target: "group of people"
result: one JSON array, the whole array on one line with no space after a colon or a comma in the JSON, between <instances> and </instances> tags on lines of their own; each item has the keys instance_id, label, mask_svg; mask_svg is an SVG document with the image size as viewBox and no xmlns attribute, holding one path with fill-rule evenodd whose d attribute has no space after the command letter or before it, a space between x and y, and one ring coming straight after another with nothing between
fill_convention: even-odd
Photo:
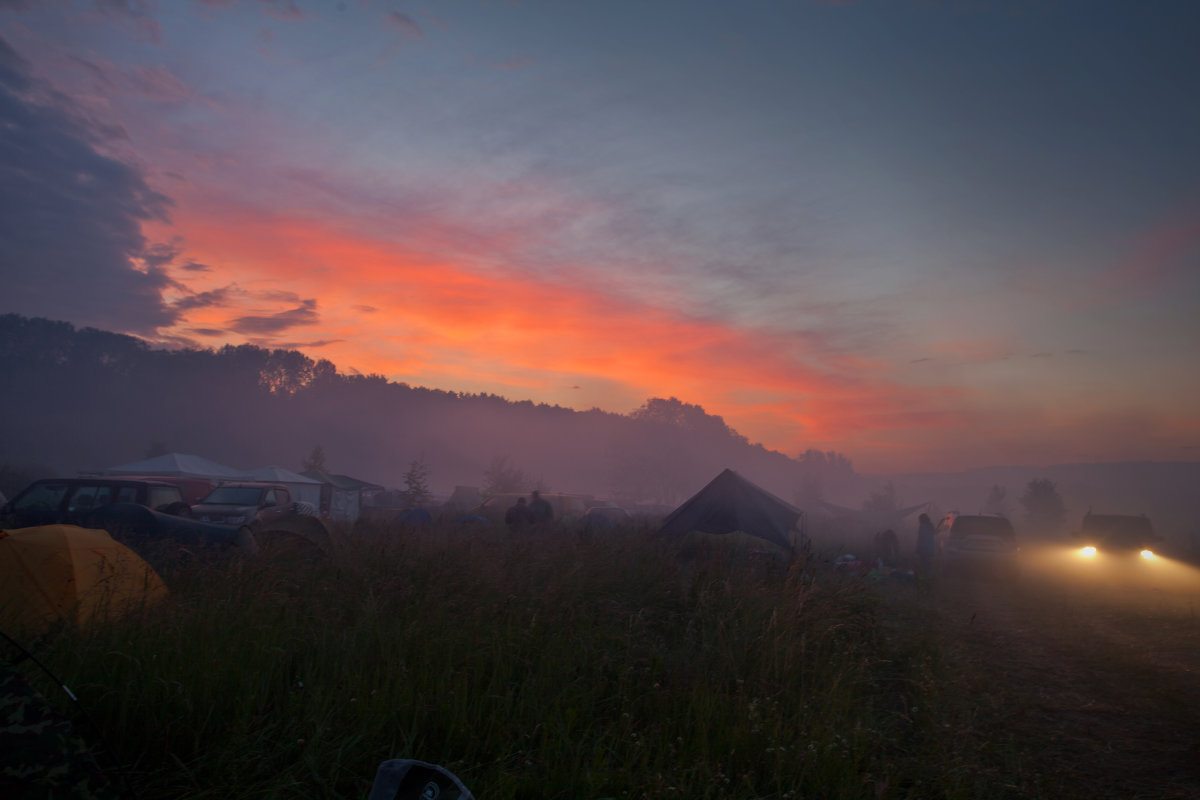
<instances>
[{"instance_id":1,"label":"group of people","mask_svg":"<svg viewBox=\"0 0 1200 800\"><path fill-rule=\"evenodd\" d=\"M935 529L928 514L922 513L918 518L918 526L915 551L918 575L927 576L932 575L935 552ZM900 562L900 547L898 537L891 528L876 534L875 539L876 558L884 564L894 565Z\"/></svg>"},{"instance_id":2,"label":"group of people","mask_svg":"<svg viewBox=\"0 0 1200 800\"><path fill-rule=\"evenodd\" d=\"M550 503L541 496L539 490L533 490L529 502L523 497L518 498L515 504L506 511L505 522L509 529L514 532L547 528L552 524L554 517L554 511Z\"/></svg>"}]
</instances>

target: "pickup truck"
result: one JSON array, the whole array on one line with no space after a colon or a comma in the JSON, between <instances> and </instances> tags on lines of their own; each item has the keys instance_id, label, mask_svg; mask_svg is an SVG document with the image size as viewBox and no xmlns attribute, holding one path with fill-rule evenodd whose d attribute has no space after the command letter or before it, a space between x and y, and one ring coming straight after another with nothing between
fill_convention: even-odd
<instances>
[{"instance_id":1,"label":"pickup truck","mask_svg":"<svg viewBox=\"0 0 1200 800\"><path fill-rule=\"evenodd\" d=\"M202 522L238 528L245 527L255 530L271 527L279 520L295 513L289 490L281 484L254 482L230 482L221 484L191 508L192 517Z\"/></svg>"}]
</instances>

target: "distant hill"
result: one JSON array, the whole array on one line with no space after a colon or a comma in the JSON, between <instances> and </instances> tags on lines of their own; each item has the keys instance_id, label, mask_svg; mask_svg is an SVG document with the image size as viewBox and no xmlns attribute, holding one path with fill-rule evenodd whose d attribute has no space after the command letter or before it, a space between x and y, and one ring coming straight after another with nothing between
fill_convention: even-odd
<instances>
[{"instance_id":1,"label":"distant hill","mask_svg":"<svg viewBox=\"0 0 1200 800\"><path fill-rule=\"evenodd\" d=\"M319 443L332 470L396 488L415 459L426 463L433 491L448 492L456 485L484 486L486 473L499 461L527 478L521 492L538 483L554 491L582 492L634 502L678 503L728 466L789 501L823 458L807 463L749 442L717 417L675 398L654 398L629 415L576 410L483 394L466 394L393 383L378 375L341 375L332 363L289 350L270 350L247 345L210 350L160 350L135 337L8 313L0 319L0 464L45 464L64 475L144 458L151 449L195 453L242 469L274 463L295 470ZM840 464L826 491L854 492L856 478L847 460L834 458Z\"/></svg>"}]
</instances>

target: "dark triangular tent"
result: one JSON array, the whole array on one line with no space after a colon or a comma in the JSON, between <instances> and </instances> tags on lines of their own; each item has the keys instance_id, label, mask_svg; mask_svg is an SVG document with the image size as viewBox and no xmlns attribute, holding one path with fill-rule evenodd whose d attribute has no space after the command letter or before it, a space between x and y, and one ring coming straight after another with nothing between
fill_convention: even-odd
<instances>
[{"instance_id":1,"label":"dark triangular tent","mask_svg":"<svg viewBox=\"0 0 1200 800\"><path fill-rule=\"evenodd\" d=\"M803 512L746 479L731 469L726 469L699 492L674 510L664 521L660 533L667 535L683 535L695 531L711 534L725 534L740 532L767 540L790 552L794 550L793 533Z\"/></svg>"}]
</instances>

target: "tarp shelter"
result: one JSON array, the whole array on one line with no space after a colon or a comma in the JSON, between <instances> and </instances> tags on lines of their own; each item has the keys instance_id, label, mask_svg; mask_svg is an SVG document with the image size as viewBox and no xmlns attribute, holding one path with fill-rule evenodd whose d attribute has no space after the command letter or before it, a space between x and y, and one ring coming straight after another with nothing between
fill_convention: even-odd
<instances>
[{"instance_id":1,"label":"tarp shelter","mask_svg":"<svg viewBox=\"0 0 1200 800\"><path fill-rule=\"evenodd\" d=\"M848 525L862 532L874 533L887 529L898 529L902 521L914 513L927 509L930 504L926 502L899 509L878 511L867 511L848 508L822 501L820 504L822 509L833 518L844 525Z\"/></svg>"},{"instance_id":2,"label":"tarp shelter","mask_svg":"<svg viewBox=\"0 0 1200 800\"><path fill-rule=\"evenodd\" d=\"M660 530L663 535L683 535L693 531L711 534L726 534L740 532L772 542L789 552L793 550L793 532L803 512L746 479L732 469L726 469L695 495L686 501L667 516Z\"/></svg>"},{"instance_id":3,"label":"tarp shelter","mask_svg":"<svg viewBox=\"0 0 1200 800\"><path fill-rule=\"evenodd\" d=\"M274 465L269 465L247 471L246 475L253 480L266 482L283 484L288 488L293 500L310 503L314 508L320 508L322 482Z\"/></svg>"},{"instance_id":4,"label":"tarp shelter","mask_svg":"<svg viewBox=\"0 0 1200 800\"><path fill-rule=\"evenodd\" d=\"M30 629L44 628L58 620L67 620L82 626L98 621L115 618L166 596L166 588L154 570L133 551L112 539L106 531L67 525L50 525L0 531L0 618L7 627Z\"/></svg>"},{"instance_id":5,"label":"tarp shelter","mask_svg":"<svg viewBox=\"0 0 1200 800\"><path fill-rule=\"evenodd\" d=\"M247 480L246 474L242 471L199 456L176 453L172 453L105 469L104 475L158 475L178 477L200 477L216 481L235 480Z\"/></svg>"},{"instance_id":6,"label":"tarp shelter","mask_svg":"<svg viewBox=\"0 0 1200 800\"><path fill-rule=\"evenodd\" d=\"M333 520L353 522L358 519L364 498L383 490L382 486L366 482L344 475L332 474L319 469L311 469L300 474L323 484L320 506L321 514Z\"/></svg>"}]
</instances>

